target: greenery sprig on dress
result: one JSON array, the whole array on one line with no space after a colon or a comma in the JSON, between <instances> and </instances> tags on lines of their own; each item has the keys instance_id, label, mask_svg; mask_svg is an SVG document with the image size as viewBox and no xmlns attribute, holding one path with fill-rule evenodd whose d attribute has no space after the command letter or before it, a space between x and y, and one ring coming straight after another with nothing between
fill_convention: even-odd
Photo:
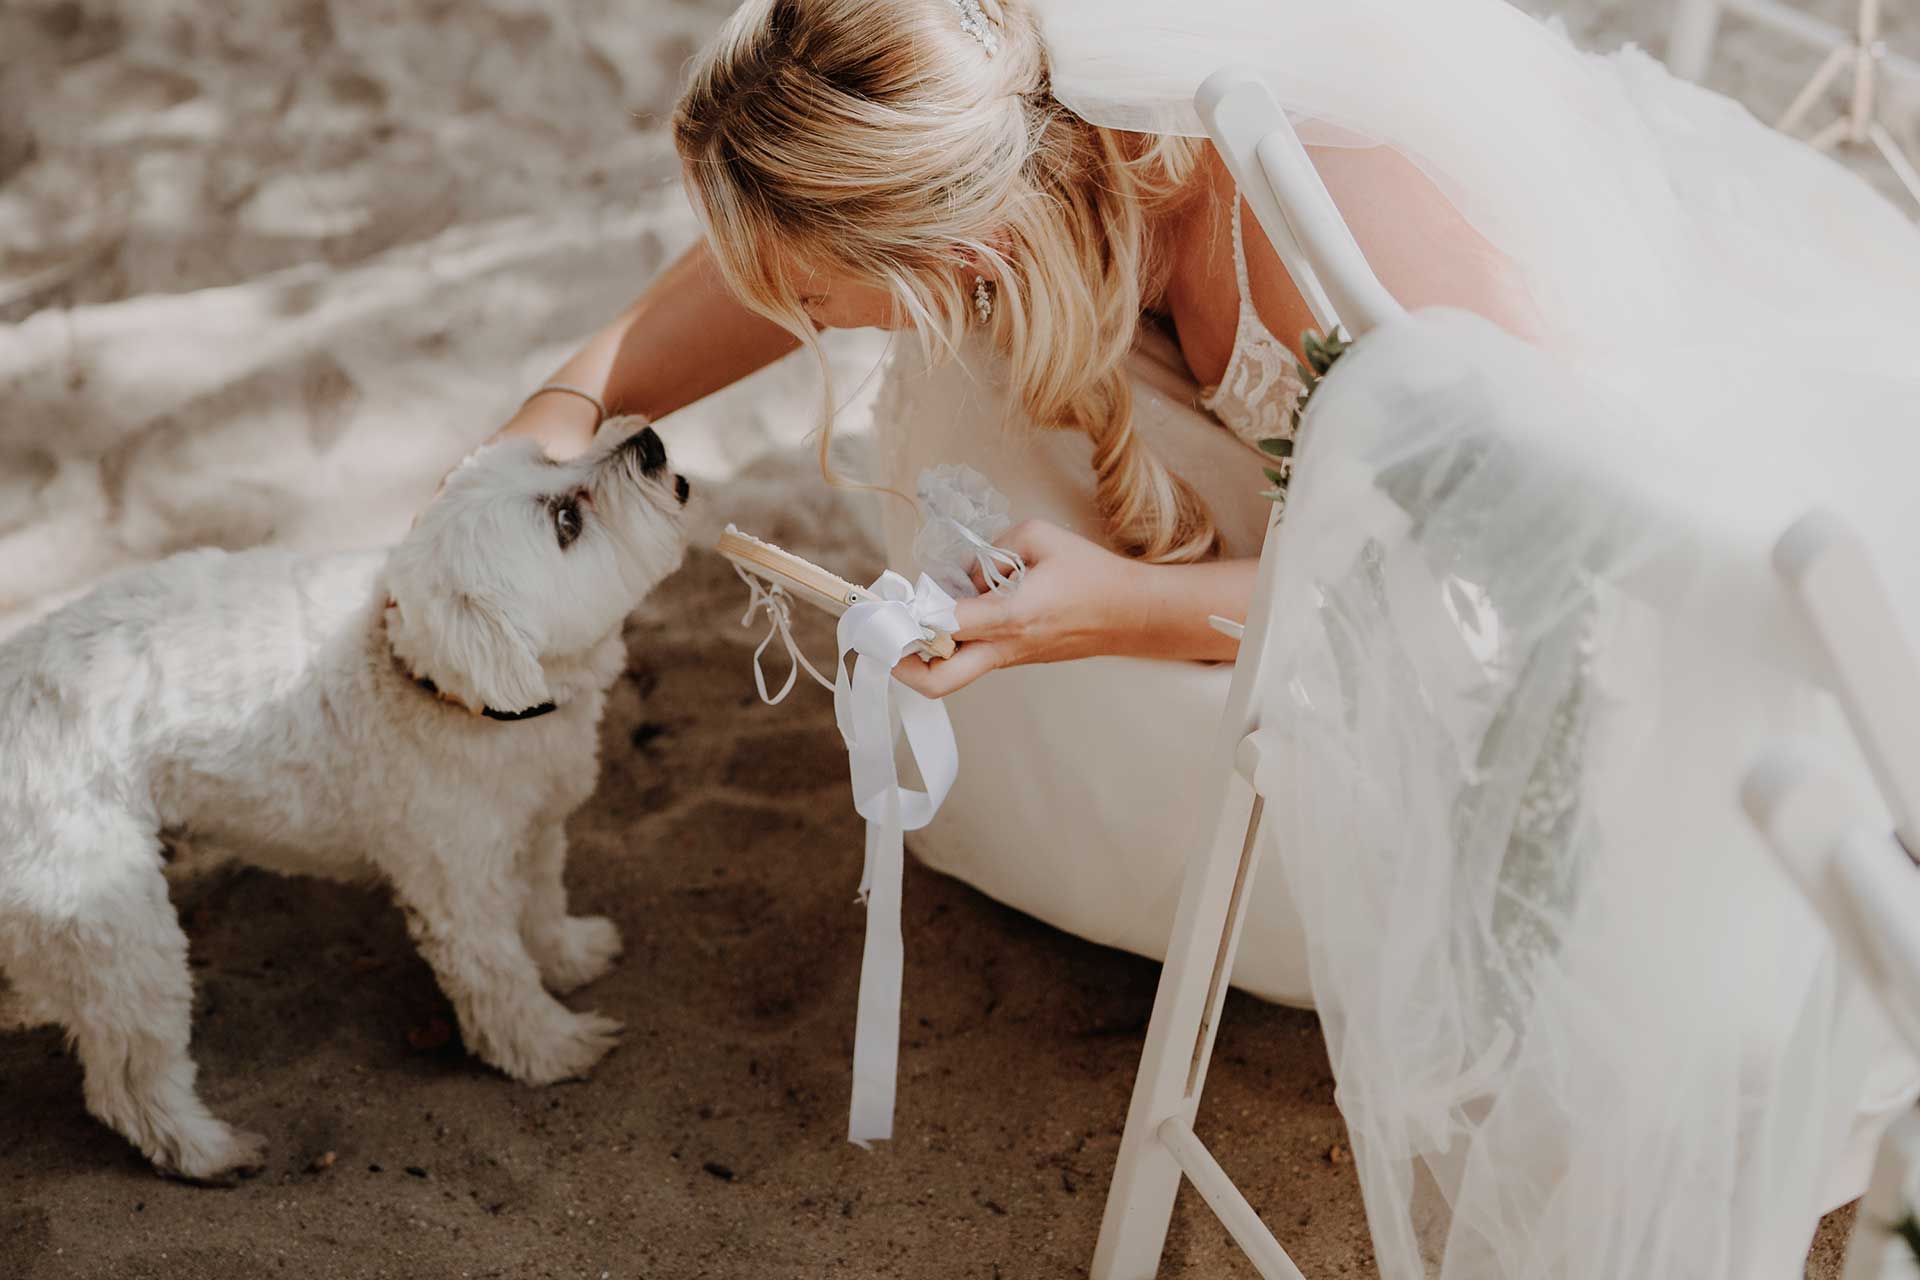
<instances>
[{"instance_id":1,"label":"greenery sprig on dress","mask_svg":"<svg viewBox=\"0 0 1920 1280\"><path fill-rule=\"evenodd\" d=\"M1343 329L1336 329L1330 337L1312 329L1302 335L1302 348L1308 363L1298 371L1304 388L1288 417L1288 433L1284 436L1261 439L1257 446L1276 461L1277 465L1265 468L1266 477L1273 487L1260 495L1274 502L1284 503L1291 478L1294 452L1300 425L1310 398L1326 374L1351 345Z\"/></svg>"}]
</instances>

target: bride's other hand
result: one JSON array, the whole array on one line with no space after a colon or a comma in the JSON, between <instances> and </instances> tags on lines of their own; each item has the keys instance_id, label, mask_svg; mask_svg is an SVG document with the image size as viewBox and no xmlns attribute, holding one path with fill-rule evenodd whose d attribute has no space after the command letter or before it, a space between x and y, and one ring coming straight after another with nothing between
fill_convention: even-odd
<instances>
[{"instance_id":1,"label":"bride's other hand","mask_svg":"<svg viewBox=\"0 0 1920 1280\"><path fill-rule=\"evenodd\" d=\"M1139 602L1143 566L1051 523L1033 520L1016 526L996 542L1023 557L1027 572L1017 588L957 601L958 645L952 658L929 663L916 656L905 659L893 670L897 680L928 697L940 698L1001 667L1072 660L1114 651L1125 618Z\"/></svg>"},{"instance_id":2,"label":"bride's other hand","mask_svg":"<svg viewBox=\"0 0 1920 1280\"><path fill-rule=\"evenodd\" d=\"M600 422L597 407L571 394L536 394L524 402L509 421L473 451L504 439L529 438L537 440L550 457L561 460L576 456L590 446ZM464 457L441 476L426 505L430 505L444 491L448 477L465 461ZM417 524L420 513L418 509L413 520Z\"/></svg>"}]
</instances>

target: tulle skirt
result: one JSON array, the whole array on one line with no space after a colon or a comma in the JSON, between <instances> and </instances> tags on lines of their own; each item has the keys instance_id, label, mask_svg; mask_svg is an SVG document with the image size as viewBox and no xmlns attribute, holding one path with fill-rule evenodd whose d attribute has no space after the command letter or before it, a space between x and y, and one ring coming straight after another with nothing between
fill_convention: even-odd
<instances>
[{"instance_id":1,"label":"tulle skirt","mask_svg":"<svg viewBox=\"0 0 1920 1280\"><path fill-rule=\"evenodd\" d=\"M1553 256L1522 264L1547 323L1533 348L1464 313L1427 312L1362 339L1321 388L1305 424L1285 526L1266 723L1285 726L1292 749L1275 772L1239 983L1320 1009L1385 1276L1733 1277L1798 1275L1818 1215L1860 1192L1883 1123L1914 1100L1919 1073L1737 806L1740 777L1783 734L1806 739L1856 781L1871 813L1872 785L1768 567L1772 541L1811 506L1837 507L1872 544L1910 637L1920 635L1920 234L1856 178L1635 53L1596 59L1500 19L1501 39L1514 46L1463 51L1483 98L1519 103L1558 83L1581 108L1554 121L1558 160L1538 177L1608 191L1589 209L1546 195L1520 211L1559 210L1500 243ZM1157 954L1184 863L1207 816L1181 811L1225 693L1224 672L1174 664L1102 661L995 674L953 702L963 779L921 855L1016 906L1094 939ZM973 354L927 378L897 370L880 409L885 476L906 487L921 464L972 461L1014 498L1014 510L1094 533L1084 447L1069 437L996 434L1005 406L989 359ZM1235 554L1252 554L1262 521L1256 460L1179 394L1142 412L1170 461L1215 503ZM896 513L888 550L901 562L912 532ZM1519 198L1525 172L1483 169Z\"/></svg>"}]
</instances>

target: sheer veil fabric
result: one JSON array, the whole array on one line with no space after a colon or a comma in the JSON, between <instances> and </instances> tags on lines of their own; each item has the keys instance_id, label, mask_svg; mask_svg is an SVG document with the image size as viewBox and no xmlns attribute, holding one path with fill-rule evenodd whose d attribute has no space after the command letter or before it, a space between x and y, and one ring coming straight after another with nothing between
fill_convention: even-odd
<instances>
[{"instance_id":1,"label":"sheer veil fabric","mask_svg":"<svg viewBox=\"0 0 1920 1280\"><path fill-rule=\"evenodd\" d=\"M1363 340L1328 380L1306 420L1289 509L1272 711L1295 748L1268 820L1269 848L1297 909L1383 1273L1391 1277L1732 1277L1797 1275L1817 1215L1861 1189L1875 1118L1911 1102L1917 1077L1736 808L1740 774L1766 740L1795 732L1866 778L1768 575L1771 540L1811 505L1842 509L1874 544L1911 636L1920 636L1920 308L1920 232L1856 178L1633 50L1599 57L1496 0L1039 0L1056 97L1082 117L1110 127L1198 135L1191 97L1211 72L1234 63L1262 73L1312 149L1390 147L1415 165L1521 278L1541 323L1528 345L1465 313L1426 312ZM1334 185L1344 211L1399 196Z\"/></svg>"}]
</instances>

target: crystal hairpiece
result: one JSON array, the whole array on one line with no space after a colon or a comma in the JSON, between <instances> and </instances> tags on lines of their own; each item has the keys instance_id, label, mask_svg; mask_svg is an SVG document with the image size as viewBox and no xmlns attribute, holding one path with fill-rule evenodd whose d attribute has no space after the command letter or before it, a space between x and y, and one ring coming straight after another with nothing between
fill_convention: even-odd
<instances>
[{"instance_id":1,"label":"crystal hairpiece","mask_svg":"<svg viewBox=\"0 0 1920 1280\"><path fill-rule=\"evenodd\" d=\"M979 0L949 0L957 12L961 27L981 45L990 58L997 52L999 39L989 22Z\"/></svg>"}]
</instances>

